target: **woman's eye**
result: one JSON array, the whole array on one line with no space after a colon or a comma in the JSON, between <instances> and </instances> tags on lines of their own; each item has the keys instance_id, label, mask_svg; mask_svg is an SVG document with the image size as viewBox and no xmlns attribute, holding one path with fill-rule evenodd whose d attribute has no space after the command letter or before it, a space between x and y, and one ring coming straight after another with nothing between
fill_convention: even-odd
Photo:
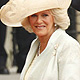
<instances>
[{"instance_id":1,"label":"woman's eye","mask_svg":"<svg viewBox=\"0 0 80 80\"><path fill-rule=\"evenodd\" d=\"M48 14L43 14L44 17L48 16Z\"/></svg>"},{"instance_id":2,"label":"woman's eye","mask_svg":"<svg viewBox=\"0 0 80 80\"><path fill-rule=\"evenodd\" d=\"M36 16L38 15L35 14L31 15L31 17L38 17Z\"/></svg>"}]
</instances>

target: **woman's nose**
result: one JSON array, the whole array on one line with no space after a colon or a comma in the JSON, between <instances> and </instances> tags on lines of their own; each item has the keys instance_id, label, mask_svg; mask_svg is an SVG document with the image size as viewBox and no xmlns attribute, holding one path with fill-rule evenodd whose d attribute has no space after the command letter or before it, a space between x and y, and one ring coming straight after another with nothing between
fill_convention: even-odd
<instances>
[{"instance_id":1,"label":"woman's nose","mask_svg":"<svg viewBox=\"0 0 80 80\"><path fill-rule=\"evenodd\" d=\"M43 17L39 16L37 18L37 23L42 23L42 18Z\"/></svg>"}]
</instances>

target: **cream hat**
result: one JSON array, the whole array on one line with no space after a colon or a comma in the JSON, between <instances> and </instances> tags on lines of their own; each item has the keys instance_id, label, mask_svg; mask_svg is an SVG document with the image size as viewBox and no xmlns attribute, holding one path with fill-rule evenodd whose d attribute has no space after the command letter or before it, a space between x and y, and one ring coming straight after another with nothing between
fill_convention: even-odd
<instances>
[{"instance_id":1,"label":"cream hat","mask_svg":"<svg viewBox=\"0 0 80 80\"><path fill-rule=\"evenodd\" d=\"M29 30L31 30L28 20L28 18L27 17L33 14L44 10L51 9L55 9L55 11L52 12L56 12L56 16L57 16L56 8L57 9L59 9L57 11L60 11L58 12L62 11L60 15L61 18L62 16L61 20L62 19L66 16L67 19L66 22L68 19L68 25L64 25L67 26L71 23L69 23L69 19L67 14L67 10L70 5L71 1L72 0L10 0L1 10L1 21L8 26L15 27L19 27L23 25L24 26L26 26L26 28L30 33L31 31ZM56 25L58 20L58 23L60 19L58 18L59 19L55 19L55 20ZM61 24L62 25L60 22L59 25ZM59 12L58 15L59 17ZM64 21L65 23L65 20L63 20ZM66 29L65 27L64 29Z\"/></svg>"}]
</instances>

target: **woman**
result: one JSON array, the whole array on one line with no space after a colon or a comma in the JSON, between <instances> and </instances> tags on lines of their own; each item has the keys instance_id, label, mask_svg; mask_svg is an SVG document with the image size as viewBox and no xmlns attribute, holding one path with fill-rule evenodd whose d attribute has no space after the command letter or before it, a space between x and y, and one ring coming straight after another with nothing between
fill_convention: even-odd
<instances>
[{"instance_id":1,"label":"woman","mask_svg":"<svg viewBox=\"0 0 80 80\"><path fill-rule=\"evenodd\" d=\"M10 0L3 8L1 11L1 18L2 22L9 26L19 26L22 24L24 28L30 32L34 32L37 36L37 38L33 41L29 52L27 57L25 65L21 74L21 76L20 80L80 80L80 46L78 42L67 34L65 31L69 26L70 25L70 21L67 12L68 7L70 6L71 0L16 0ZM35 3L33 2L35 1Z\"/></svg>"}]
</instances>

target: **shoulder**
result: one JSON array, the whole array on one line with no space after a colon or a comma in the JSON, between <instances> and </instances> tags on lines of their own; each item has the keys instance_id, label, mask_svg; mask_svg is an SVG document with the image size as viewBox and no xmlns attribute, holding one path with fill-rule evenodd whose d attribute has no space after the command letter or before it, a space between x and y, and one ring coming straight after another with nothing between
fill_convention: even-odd
<instances>
[{"instance_id":1,"label":"shoulder","mask_svg":"<svg viewBox=\"0 0 80 80\"><path fill-rule=\"evenodd\" d=\"M80 46L79 42L75 39L69 35L65 32L66 33L62 34L60 38L62 39L60 39L62 44L65 45L67 46L65 47L69 47L70 45L70 47L76 46ZM74 46L72 46L72 45L73 45Z\"/></svg>"},{"instance_id":2,"label":"shoulder","mask_svg":"<svg viewBox=\"0 0 80 80\"><path fill-rule=\"evenodd\" d=\"M60 60L64 60L64 61L68 59L69 61L69 59L72 60L74 60L71 58L78 59L79 58L80 60L80 46L79 42L70 36L66 33L62 34L61 40L61 44L59 48L59 53L60 51L59 58Z\"/></svg>"}]
</instances>

